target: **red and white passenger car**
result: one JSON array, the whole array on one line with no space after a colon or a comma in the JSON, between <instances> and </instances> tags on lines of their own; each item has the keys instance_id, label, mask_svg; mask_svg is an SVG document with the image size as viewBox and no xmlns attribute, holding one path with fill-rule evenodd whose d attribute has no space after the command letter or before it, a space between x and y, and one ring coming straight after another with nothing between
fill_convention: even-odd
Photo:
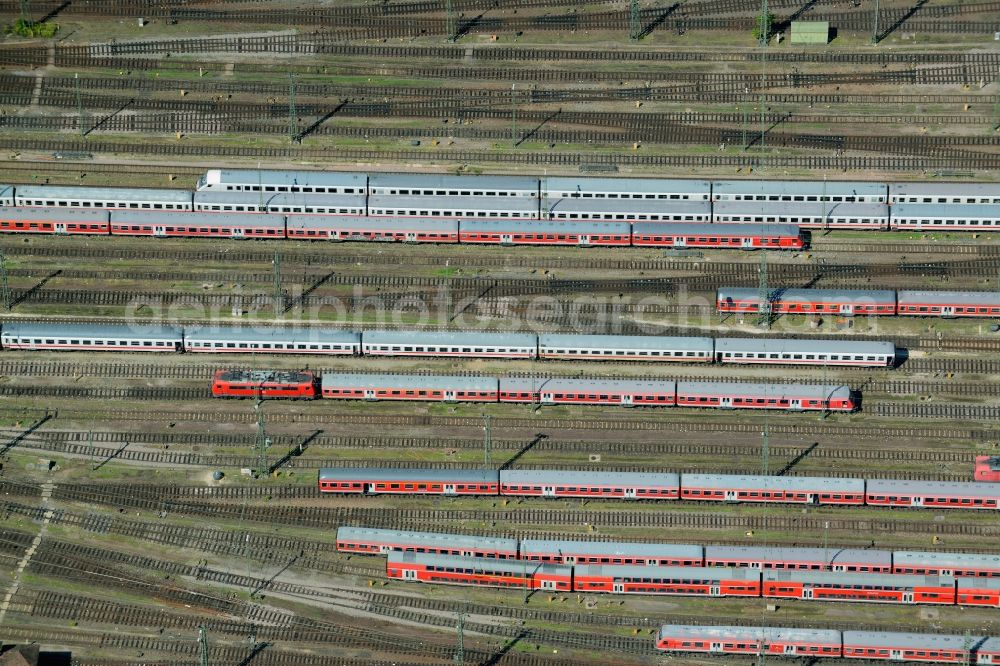
<instances>
[{"instance_id":1,"label":"red and white passenger car","mask_svg":"<svg viewBox=\"0 0 1000 666\"><path fill-rule=\"evenodd\" d=\"M520 562L487 558L469 558L411 552L401 553L390 552L387 561L386 570L388 578L429 583L509 588L524 590L548 590L568 592L573 590L573 567L553 564Z\"/></svg>"}]
</instances>

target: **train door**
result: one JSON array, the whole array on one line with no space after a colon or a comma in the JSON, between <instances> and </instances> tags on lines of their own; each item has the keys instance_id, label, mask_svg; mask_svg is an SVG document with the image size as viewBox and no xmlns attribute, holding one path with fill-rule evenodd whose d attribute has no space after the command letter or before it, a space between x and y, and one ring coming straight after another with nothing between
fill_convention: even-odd
<instances>
[{"instance_id":1,"label":"train door","mask_svg":"<svg viewBox=\"0 0 1000 666\"><path fill-rule=\"evenodd\" d=\"M552 590L556 589L556 582L549 580L540 580L540 589L547 589Z\"/></svg>"},{"instance_id":2,"label":"train door","mask_svg":"<svg viewBox=\"0 0 1000 666\"><path fill-rule=\"evenodd\" d=\"M914 507L923 507L924 505L923 498L919 496L914 496L910 498L910 505Z\"/></svg>"},{"instance_id":3,"label":"train door","mask_svg":"<svg viewBox=\"0 0 1000 666\"><path fill-rule=\"evenodd\" d=\"M584 246L590 245L590 236L582 234L578 236L578 245Z\"/></svg>"},{"instance_id":4,"label":"train door","mask_svg":"<svg viewBox=\"0 0 1000 666\"><path fill-rule=\"evenodd\" d=\"M54 233L59 234L66 234L67 232L66 223L54 223Z\"/></svg>"},{"instance_id":5,"label":"train door","mask_svg":"<svg viewBox=\"0 0 1000 666\"><path fill-rule=\"evenodd\" d=\"M235 239L242 239L246 238L245 229L236 227L231 230L231 237Z\"/></svg>"},{"instance_id":6,"label":"train door","mask_svg":"<svg viewBox=\"0 0 1000 666\"><path fill-rule=\"evenodd\" d=\"M562 558L564 564L572 565L576 563L576 558L577 557L569 555L571 556L565 556Z\"/></svg>"},{"instance_id":7,"label":"train door","mask_svg":"<svg viewBox=\"0 0 1000 666\"><path fill-rule=\"evenodd\" d=\"M153 235L159 237L166 236L166 230L164 225L153 225Z\"/></svg>"},{"instance_id":8,"label":"train door","mask_svg":"<svg viewBox=\"0 0 1000 666\"><path fill-rule=\"evenodd\" d=\"M676 248L683 248L687 246L687 241L686 237L682 236L675 236L673 239L672 246Z\"/></svg>"},{"instance_id":9,"label":"train door","mask_svg":"<svg viewBox=\"0 0 1000 666\"><path fill-rule=\"evenodd\" d=\"M456 401L456 396L454 390L444 390L444 400L447 402L452 402Z\"/></svg>"},{"instance_id":10,"label":"train door","mask_svg":"<svg viewBox=\"0 0 1000 666\"><path fill-rule=\"evenodd\" d=\"M620 582L613 582L613 588L612 593L624 593L624 584Z\"/></svg>"},{"instance_id":11,"label":"train door","mask_svg":"<svg viewBox=\"0 0 1000 666\"><path fill-rule=\"evenodd\" d=\"M403 570L403 580L417 580L417 573L415 570L411 570L407 569L408 570Z\"/></svg>"},{"instance_id":12,"label":"train door","mask_svg":"<svg viewBox=\"0 0 1000 666\"><path fill-rule=\"evenodd\" d=\"M555 486L542 486L542 497L556 497Z\"/></svg>"},{"instance_id":13,"label":"train door","mask_svg":"<svg viewBox=\"0 0 1000 666\"><path fill-rule=\"evenodd\" d=\"M722 653L723 649L723 644L720 642L710 642L710 652Z\"/></svg>"},{"instance_id":14,"label":"train door","mask_svg":"<svg viewBox=\"0 0 1000 666\"><path fill-rule=\"evenodd\" d=\"M380 543L379 548L381 554L387 554L391 552L392 550L393 549L389 546L385 544L381 544Z\"/></svg>"},{"instance_id":15,"label":"train door","mask_svg":"<svg viewBox=\"0 0 1000 666\"><path fill-rule=\"evenodd\" d=\"M377 399L375 390L371 389L364 389L364 399L373 401Z\"/></svg>"},{"instance_id":16,"label":"train door","mask_svg":"<svg viewBox=\"0 0 1000 666\"><path fill-rule=\"evenodd\" d=\"M914 603L914 594L911 592L904 592L901 599L902 603Z\"/></svg>"},{"instance_id":17,"label":"train door","mask_svg":"<svg viewBox=\"0 0 1000 666\"><path fill-rule=\"evenodd\" d=\"M500 234L500 240L501 244L508 245L513 244L512 234Z\"/></svg>"},{"instance_id":18,"label":"train door","mask_svg":"<svg viewBox=\"0 0 1000 666\"><path fill-rule=\"evenodd\" d=\"M454 484L450 484L446 483L443 487L443 493L446 495L456 495L456 489Z\"/></svg>"},{"instance_id":19,"label":"train door","mask_svg":"<svg viewBox=\"0 0 1000 666\"><path fill-rule=\"evenodd\" d=\"M890 660L901 661L903 660L903 651L898 649L891 649L890 652Z\"/></svg>"},{"instance_id":20,"label":"train door","mask_svg":"<svg viewBox=\"0 0 1000 666\"><path fill-rule=\"evenodd\" d=\"M737 502L737 491L733 490L725 490L725 501L730 502Z\"/></svg>"},{"instance_id":21,"label":"train door","mask_svg":"<svg viewBox=\"0 0 1000 666\"><path fill-rule=\"evenodd\" d=\"M854 308L853 304L849 303L842 303L839 307L839 311L841 315L850 316L854 315Z\"/></svg>"},{"instance_id":22,"label":"train door","mask_svg":"<svg viewBox=\"0 0 1000 666\"><path fill-rule=\"evenodd\" d=\"M818 504L818 495L815 493L806 493L806 502L813 505Z\"/></svg>"},{"instance_id":23,"label":"train door","mask_svg":"<svg viewBox=\"0 0 1000 666\"><path fill-rule=\"evenodd\" d=\"M802 408L801 399L791 399L789 409L792 410L801 410Z\"/></svg>"},{"instance_id":24,"label":"train door","mask_svg":"<svg viewBox=\"0 0 1000 666\"><path fill-rule=\"evenodd\" d=\"M634 499L638 496L635 488L624 488L624 499Z\"/></svg>"},{"instance_id":25,"label":"train door","mask_svg":"<svg viewBox=\"0 0 1000 666\"><path fill-rule=\"evenodd\" d=\"M954 306L941 306L941 317L954 317Z\"/></svg>"},{"instance_id":26,"label":"train door","mask_svg":"<svg viewBox=\"0 0 1000 666\"><path fill-rule=\"evenodd\" d=\"M713 597L717 597L721 596L721 587L717 585L713 585L709 587L709 595Z\"/></svg>"},{"instance_id":27,"label":"train door","mask_svg":"<svg viewBox=\"0 0 1000 666\"><path fill-rule=\"evenodd\" d=\"M741 245L743 249L754 249L753 242L753 237L745 237L741 239Z\"/></svg>"},{"instance_id":28,"label":"train door","mask_svg":"<svg viewBox=\"0 0 1000 666\"><path fill-rule=\"evenodd\" d=\"M732 397L724 396L720 398L720 407L725 408L733 408L733 401Z\"/></svg>"},{"instance_id":29,"label":"train door","mask_svg":"<svg viewBox=\"0 0 1000 666\"><path fill-rule=\"evenodd\" d=\"M620 399L620 404L624 406L634 406L633 397L631 394L623 394Z\"/></svg>"},{"instance_id":30,"label":"train door","mask_svg":"<svg viewBox=\"0 0 1000 666\"><path fill-rule=\"evenodd\" d=\"M542 392L540 395L540 402L544 404L554 404L554 394L550 392Z\"/></svg>"},{"instance_id":31,"label":"train door","mask_svg":"<svg viewBox=\"0 0 1000 666\"><path fill-rule=\"evenodd\" d=\"M813 589L809 587L803 586L800 599L814 599L814 594Z\"/></svg>"},{"instance_id":32,"label":"train door","mask_svg":"<svg viewBox=\"0 0 1000 666\"><path fill-rule=\"evenodd\" d=\"M405 235L405 242L409 242L410 243L415 242L417 241L417 237L415 232L406 232Z\"/></svg>"},{"instance_id":33,"label":"train door","mask_svg":"<svg viewBox=\"0 0 1000 666\"><path fill-rule=\"evenodd\" d=\"M784 645L784 655L795 655L797 652L797 647L794 645Z\"/></svg>"}]
</instances>

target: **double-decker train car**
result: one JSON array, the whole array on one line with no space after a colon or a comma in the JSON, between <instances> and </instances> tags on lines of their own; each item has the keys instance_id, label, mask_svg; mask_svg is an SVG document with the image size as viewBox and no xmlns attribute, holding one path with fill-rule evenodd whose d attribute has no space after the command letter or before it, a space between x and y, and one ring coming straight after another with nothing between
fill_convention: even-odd
<instances>
[{"instance_id":1,"label":"double-decker train car","mask_svg":"<svg viewBox=\"0 0 1000 666\"><path fill-rule=\"evenodd\" d=\"M373 196L430 197L438 198L451 197L514 198L537 199L539 194L539 179L532 176L487 175L414 174L399 173L375 173L368 176L368 194Z\"/></svg>"},{"instance_id":2,"label":"double-decker train car","mask_svg":"<svg viewBox=\"0 0 1000 666\"><path fill-rule=\"evenodd\" d=\"M841 632L837 630L736 626L663 625L657 633L656 649L669 652L702 653L716 655L760 655L824 657L836 658L842 655Z\"/></svg>"},{"instance_id":3,"label":"double-decker train car","mask_svg":"<svg viewBox=\"0 0 1000 666\"><path fill-rule=\"evenodd\" d=\"M802 206L813 203L831 202L836 203L887 203L887 187L885 183L862 181L800 181L778 180L720 180L712 182L712 197L716 201L790 202Z\"/></svg>"},{"instance_id":4,"label":"double-decker train car","mask_svg":"<svg viewBox=\"0 0 1000 666\"><path fill-rule=\"evenodd\" d=\"M1000 579L977 577L973 578L959 577L957 581L957 593L956 604L964 606L980 606L990 608L1000 608Z\"/></svg>"},{"instance_id":5,"label":"double-decker train car","mask_svg":"<svg viewBox=\"0 0 1000 666\"><path fill-rule=\"evenodd\" d=\"M518 541L514 539L420 532L386 529L341 526L337 530L336 540L337 550L341 552L367 554L387 554L391 552L410 552L467 557L480 557L504 560L518 560Z\"/></svg>"},{"instance_id":6,"label":"double-decker train car","mask_svg":"<svg viewBox=\"0 0 1000 666\"><path fill-rule=\"evenodd\" d=\"M955 231L991 231L1000 230L1000 205L996 204L983 205L943 204L897 204L892 207L892 227L897 230L934 231L946 232Z\"/></svg>"},{"instance_id":7,"label":"double-decker train car","mask_svg":"<svg viewBox=\"0 0 1000 666\"><path fill-rule=\"evenodd\" d=\"M817 203L805 204L788 202L736 201L718 201L713 206L713 222L721 227L736 224L793 224L805 229L882 230L890 229L890 208L884 204L874 203Z\"/></svg>"},{"instance_id":8,"label":"double-decker train car","mask_svg":"<svg viewBox=\"0 0 1000 666\"><path fill-rule=\"evenodd\" d=\"M324 171L255 170L249 169L211 169L200 177L196 187L196 191L210 191L314 193L365 195L368 189L368 179L367 174L352 172Z\"/></svg>"},{"instance_id":9,"label":"double-decker train car","mask_svg":"<svg viewBox=\"0 0 1000 666\"><path fill-rule=\"evenodd\" d=\"M891 574L893 570L893 553L889 551L842 548L766 547L742 546L704 546L704 560L706 566L748 567L761 570L812 571L824 571L858 573L878 573Z\"/></svg>"},{"instance_id":10,"label":"double-decker train car","mask_svg":"<svg viewBox=\"0 0 1000 666\"><path fill-rule=\"evenodd\" d=\"M762 596L771 598L906 604L937 604L954 605L956 598L956 580L949 576L925 576L890 574L798 571L772 571L763 571Z\"/></svg>"},{"instance_id":11,"label":"double-decker train car","mask_svg":"<svg viewBox=\"0 0 1000 666\"><path fill-rule=\"evenodd\" d=\"M54 185L36 186L16 185L12 206L24 207L130 210L157 211L193 211L193 193L188 191L143 188L58 186Z\"/></svg>"},{"instance_id":12,"label":"double-decker train car","mask_svg":"<svg viewBox=\"0 0 1000 666\"><path fill-rule=\"evenodd\" d=\"M707 202L685 200L671 203L667 205L658 200L633 199L624 204L618 200L603 198L564 198L555 200L549 199L542 202L541 218L555 222L582 221L605 223L615 222L628 223L656 222L665 223L710 223L712 219L712 205Z\"/></svg>"},{"instance_id":13,"label":"double-decker train car","mask_svg":"<svg viewBox=\"0 0 1000 666\"><path fill-rule=\"evenodd\" d=\"M468 558L411 552L400 553L390 552L386 564L387 578L428 583L508 588L532 590L573 591L573 567L542 563L533 563L485 558Z\"/></svg>"},{"instance_id":14,"label":"double-decker train car","mask_svg":"<svg viewBox=\"0 0 1000 666\"><path fill-rule=\"evenodd\" d=\"M219 370L214 375L212 385L212 396L217 397L234 397L311 399L316 397L317 376L310 372L278 371L263 371Z\"/></svg>"},{"instance_id":15,"label":"double-decker train car","mask_svg":"<svg viewBox=\"0 0 1000 666\"><path fill-rule=\"evenodd\" d=\"M364 195L320 193L300 193L278 192L273 193L224 191L196 191L193 196L193 210L200 212L267 213L273 214L318 215L340 215L361 216L368 215Z\"/></svg>"},{"instance_id":16,"label":"double-decker train car","mask_svg":"<svg viewBox=\"0 0 1000 666\"><path fill-rule=\"evenodd\" d=\"M437 218L481 219L538 220L538 204L536 200L521 196L496 197L482 196L389 196L374 194L368 197L367 214L375 216Z\"/></svg>"},{"instance_id":17,"label":"double-decker train car","mask_svg":"<svg viewBox=\"0 0 1000 666\"><path fill-rule=\"evenodd\" d=\"M944 204L981 205L1000 204L1000 185L993 183L943 183L921 182L888 183L889 202L896 208L899 204L931 204L940 205Z\"/></svg>"},{"instance_id":18,"label":"double-decker train car","mask_svg":"<svg viewBox=\"0 0 1000 666\"><path fill-rule=\"evenodd\" d=\"M709 597L760 597L761 591L760 573L750 569L715 567L680 567L649 565L576 565L573 569L573 591L585 593L642 594Z\"/></svg>"},{"instance_id":19,"label":"double-decker train car","mask_svg":"<svg viewBox=\"0 0 1000 666\"><path fill-rule=\"evenodd\" d=\"M549 200L572 198L625 200L645 199L650 200L659 200L661 204L670 201L709 201L711 197L711 182L702 180L649 178L565 177L552 176L541 179L542 198Z\"/></svg>"}]
</instances>

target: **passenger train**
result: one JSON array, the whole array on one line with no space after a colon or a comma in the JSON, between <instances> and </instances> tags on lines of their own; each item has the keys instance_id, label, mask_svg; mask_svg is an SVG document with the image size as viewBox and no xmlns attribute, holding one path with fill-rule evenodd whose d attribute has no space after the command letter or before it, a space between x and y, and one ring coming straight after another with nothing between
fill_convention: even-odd
<instances>
[{"instance_id":1,"label":"passenger train","mask_svg":"<svg viewBox=\"0 0 1000 666\"><path fill-rule=\"evenodd\" d=\"M457 358L498 358L505 359L664 362L875 367L893 367L898 350L892 342L816 339L684 337L468 332L406 330L394 331L272 327L264 328L218 326L208 329L142 325L24 323L5 323L0 334L0 347L13 350L306 354L385 357L398 356Z\"/></svg>"},{"instance_id":2,"label":"passenger train","mask_svg":"<svg viewBox=\"0 0 1000 666\"><path fill-rule=\"evenodd\" d=\"M199 180L196 191L20 185L0 187L0 232L264 238L545 245L699 247L798 249L809 243L801 229L989 231L1000 229L1000 184L884 183L832 181L717 181L577 177L466 176L300 171L210 170Z\"/></svg>"},{"instance_id":3,"label":"passenger train","mask_svg":"<svg viewBox=\"0 0 1000 666\"><path fill-rule=\"evenodd\" d=\"M436 470L405 468L323 468L318 471L319 492L359 495L474 496L648 500L679 500L720 504L730 503L795 504L809 506L860 506L992 510L1000 510L1000 487L983 483L792 476L729 475L725 474L609 472L556 470L509 470L493 471L469 469Z\"/></svg>"},{"instance_id":4,"label":"passenger train","mask_svg":"<svg viewBox=\"0 0 1000 666\"><path fill-rule=\"evenodd\" d=\"M657 634L656 649L673 653L697 653L713 655L760 655L818 659L829 658L857 659L894 662L916 662L926 664L957 664L965 666L1000 664L1000 638L977 635L930 634L770 627L698 625L663 625Z\"/></svg>"},{"instance_id":5,"label":"passenger train","mask_svg":"<svg viewBox=\"0 0 1000 666\"><path fill-rule=\"evenodd\" d=\"M770 292L767 299L771 314L804 314L848 316L862 315L875 316L932 316L945 318L986 317L1000 317L1000 292L858 290L846 289L778 289ZM761 309L760 291L756 289L723 287L716 291L716 307L718 312L729 314L758 314Z\"/></svg>"}]
</instances>

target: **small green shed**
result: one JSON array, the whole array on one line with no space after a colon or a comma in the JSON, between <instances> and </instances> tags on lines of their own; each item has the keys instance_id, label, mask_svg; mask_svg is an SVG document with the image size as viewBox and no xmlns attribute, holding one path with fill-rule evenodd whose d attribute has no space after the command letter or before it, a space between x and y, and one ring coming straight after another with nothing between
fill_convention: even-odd
<instances>
[{"instance_id":1,"label":"small green shed","mask_svg":"<svg viewBox=\"0 0 1000 666\"><path fill-rule=\"evenodd\" d=\"M827 44L829 40L829 22L823 21L793 21L791 24L791 35L790 39L792 44Z\"/></svg>"}]
</instances>

